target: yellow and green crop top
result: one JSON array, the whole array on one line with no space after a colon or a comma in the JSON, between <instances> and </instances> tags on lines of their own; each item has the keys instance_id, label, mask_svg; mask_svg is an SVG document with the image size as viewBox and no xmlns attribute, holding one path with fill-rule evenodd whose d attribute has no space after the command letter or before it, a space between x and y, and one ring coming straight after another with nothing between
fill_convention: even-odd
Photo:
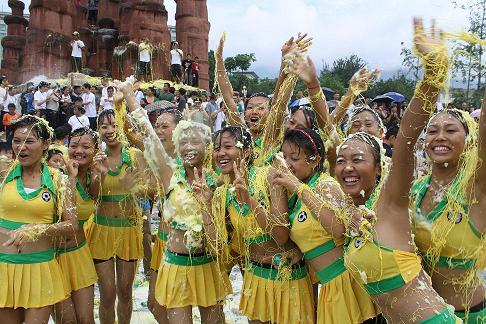
<instances>
[{"instance_id":1,"label":"yellow and green crop top","mask_svg":"<svg viewBox=\"0 0 486 324\"><path fill-rule=\"evenodd\" d=\"M103 181L101 188L101 201L106 202L118 202L130 200L134 199L133 195L129 193L128 189L123 187L120 182L126 174L128 168L134 168L135 156L137 149L133 148L129 148L125 146L122 146L121 163L116 170L109 170Z\"/></svg>"},{"instance_id":2,"label":"yellow and green crop top","mask_svg":"<svg viewBox=\"0 0 486 324\"><path fill-rule=\"evenodd\" d=\"M371 225L365 219L362 226L363 232L361 236L352 238L352 239L345 249L345 266L352 274L355 279L362 282L367 292L371 295L382 294L403 287L417 276L421 270L421 260L419 256L414 253L405 251L394 250L381 246L373 237L371 233Z\"/></svg>"},{"instance_id":3,"label":"yellow and green crop top","mask_svg":"<svg viewBox=\"0 0 486 324\"><path fill-rule=\"evenodd\" d=\"M86 192L81 184L77 178L76 180L76 208L78 223L82 225L86 221L88 220L90 216L94 213L95 209L95 202L90 195ZM89 188L89 179L87 182Z\"/></svg>"},{"instance_id":4,"label":"yellow and green crop top","mask_svg":"<svg viewBox=\"0 0 486 324\"><path fill-rule=\"evenodd\" d=\"M453 181L449 189L435 207L426 215L422 215L420 207L429 187L431 177L430 175L418 180L414 183L411 190L412 200L414 204L413 213L413 228L415 236L415 243L429 265L433 267L436 266L451 269L470 269L474 268L480 247L482 246L480 233L475 229L468 216L468 203L463 193L458 192L457 184L460 180L460 175ZM436 259L435 264L429 264L435 262L428 254L436 248L435 244L441 244L438 260ZM453 197L453 204L449 205L450 203L448 197Z\"/></svg>"},{"instance_id":5,"label":"yellow and green crop top","mask_svg":"<svg viewBox=\"0 0 486 324\"><path fill-rule=\"evenodd\" d=\"M52 224L57 222L58 218L56 214L56 188L53 181L52 173L57 171L50 169L46 164L42 164L41 179L41 184L39 188L30 193L26 193L22 179L22 167L18 162L6 177L0 192L0 227L6 228L12 230L17 229L26 224Z\"/></svg>"},{"instance_id":6,"label":"yellow and green crop top","mask_svg":"<svg viewBox=\"0 0 486 324\"><path fill-rule=\"evenodd\" d=\"M172 228L186 231L192 229L190 228L202 224L202 215L201 208L193 193L192 186L189 185L187 181L184 167L179 166L174 173L172 177L168 192L163 204L163 215L164 219ZM206 180L209 187L214 190L215 182L209 172L205 172Z\"/></svg>"},{"instance_id":7,"label":"yellow and green crop top","mask_svg":"<svg viewBox=\"0 0 486 324\"><path fill-rule=\"evenodd\" d=\"M289 198L289 203L290 239L297 245L304 255L305 259L310 260L320 256L332 250L336 247L344 245L344 238L335 241L332 236L323 228L319 221L312 213L309 209L295 193ZM343 260L341 258L327 267L316 272L321 284L328 282L345 271ZM317 184L321 181L336 181L327 174L318 172L313 175L307 184L314 191Z\"/></svg>"}]
</instances>

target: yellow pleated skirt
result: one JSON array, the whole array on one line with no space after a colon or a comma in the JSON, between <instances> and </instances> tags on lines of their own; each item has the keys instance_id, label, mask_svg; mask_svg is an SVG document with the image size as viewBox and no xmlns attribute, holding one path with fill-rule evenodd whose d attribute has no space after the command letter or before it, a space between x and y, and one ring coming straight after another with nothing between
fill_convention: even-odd
<instances>
[{"instance_id":1,"label":"yellow pleated skirt","mask_svg":"<svg viewBox=\"0 0 486 324\"><path fill-rule=\"evenodd\" d=\"M315 315L312 284L308 273L304 278L293 280L274 280L261 277L257 275L248 266L245 270L242 292L240 302L240 309L245 316L250 320L258 320L263 322L267 322L282 324L313 324Z\"/></svg>"},{"instance_id":2,"label":"yellow pleated skirt","mask_svg":"<svg viewBox=\"0 0 486 324\"><path fill-rule=\"evenodd\" d=\"M37 263L24 264L6 263L0 262L0 308L38 308L53 305L70 297L65 287L67 283L58 263L53 259L49 261Z\"/></svg>"},{"instance_id":3,"label":"yellow pleated skirt","mask_svg":"<svg viewBox=\"0 0 486 324\"><path fill-rule=\"evenodd\" d=\"M163 255L165 246L165 242L157 237L154 243L154 245L152 251L152 256L150 265L150 269L154 271L158 271L160 267L160 265L163 259Z\"/></svg>"},{"instance_id":4,"label":"yellow pleated skirt","mask_svg":"<svg viewBox=\"0 0 486 324\"><path fill-rule=\"evenodd\" d=\"M58 250L57 260L61 268L63 274L66 278L68 292L74 291L91 286L92 285L97 282L98 278L91 254L88 245L87 246L85 241L80 244L79 247L63 253L62 250Z\"/></svg>"},{"instance_id":5,"label":"yellow pleated skirt","mask_svg":"<svg viewBox=\"0 0 486 324\"><path fill-rule=\"evenodd\" d=\"M120 227L103 225L96 223L96 217L95 221L91 223L87 231L87 239L92 257L99 260L107 260L116 256L121 259L127 261L141 259L143 258L142 229L140 226L134 226Z\"/></svg>"},{"instance_id":6,"label":"yellow pleated skirt","mask_svg":"<svg viewBox=\"0 0 486 324\"><path fill-rule=\"evenodd\" d=\"M349 272L345 271L337 277L326 283L321 285L318 300L318 306L317 323L361 323L366 320L377 316L380 312L378 308L372 301L370 297L362 286L354 280Z\"/></svg>"},{"instance_id":7,"label":"yellow pleated skirt","mask_svg":"<svg viewBox=\"0 0 486 324\"><path fill-rule=\"evenodd\" d=\"M190 306L198 306L207 307L216 305L224 301L225 297L232 292L231 285L228 277L223 268L218 267L216 261L212 261L202 264L197 264L197 257L192 258L197 265L185 265L175 264L171 258L166 256L171 253L166 251L158 272L157 280L155 290L155 298L159 304L168 308L174 308Z\"/></svg>"}]
</instances>

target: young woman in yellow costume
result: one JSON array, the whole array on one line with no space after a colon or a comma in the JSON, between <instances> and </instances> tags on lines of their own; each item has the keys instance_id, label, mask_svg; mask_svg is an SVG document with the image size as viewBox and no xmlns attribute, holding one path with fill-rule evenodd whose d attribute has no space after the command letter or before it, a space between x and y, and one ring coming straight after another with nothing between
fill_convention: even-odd
<instances>
[{"instance_id":1,"label":"young woman in yellow costume","mask_svg":"<svg viewBox=\"0 0 486 324\"><path fill-rule=\"evenodd\" d=\"M345 265L357 280L361 281L388 321L394 323L459 323L460 321L446 303L432 288L430 280L422 269L420 257L415 253L416 249L412 237L409 213L409 199L407 193L410 188L414 170L414 161L413 148L433 109L441 86L443 86L447 77L447 49L442 39L441 33L433 27L430 36L424 32L421 20L416 19L414 23L415 31L415 48L424 65L424 78L418 85L413 98L403 117L400 131L396 143L390 171L373 205L376 216L363 219L351 219L349 230L351 238L345 254ZM370 144L357 140L360 136L355 134L339 148L336 169L336 176L347 192L363 184L364 180L380 177L379 157L376 153L382 149L370 140ZM365 210L360 208L354 211L358 213Z\"/></svg>"},{"instance_id":2,"label":"young woman in yellow costume","mask_svg":"<svg viewBox=\"0 0 486 324\"><path fill-rule=\"evenodd\" d=\"M99 137L97 133L88 128L79 128L69 136L68 149L69 159L77 163L77 176L75 181L76 195L76 207L78 223L78 230L70 236L63 237L58 244L57 259L69 285L68 290L71 294L70 298L56 305L56 322L61 323L94 323L94 285L98 279L92 257L86 241L83 225L94 213L102 182L108 170L106 164L106 156L102 153L97 154L99 147Z\"/></svg>"},{"instance_id":3,"label":"young woman in yellow costume","mask_svg":"<svg viewBox=\"0 0 486 324\"><path fill-rule=\"evenodd\" d=\"M159 304L155 298L155 287L158 274L158 270L162 261L169 230L168 225L163 219L162 208L164 196L160 198L159 211L160 220L155 243L153 247L152 257L150 267L152 271L149 284L148 305L149 310L151 311L158 323L168 323L166 307ZM168 109L162 111L158 117L155 126L155 132L163 146L169 157L175 160L176 156L175 148L172 139L172 135L177 125L182 118L181 113L176 109Z\"/></svg>"},{"instance_id":4,"label":"young woman in yellow costume","mask_svg":"<svg viewBox=\"0 0 486 324\"><path fill-rule=\"evenodd\" d=\"M146 112L137 102L131 91L125 91L134 80L128 79L120 88L126 101L128 110L141 129L144 139L144 154L151 169L155 171L158 182L166 197L164 202L162 215L169 226L168 239L166 243L163 259L160 264L155 289L155 298L158 303L167 308L168 323L192 323L192 307L198 305L202 323L224 323L222 303L231 289L228 276L220 270L214 259L206 251L200 206L192 193L191 185L198 173L204 172L203 166L211 167L210 150L206 148L210 145L210 128L202 124L181 120L173 132L173 140L180 163L176 164L169 157L149 121Z\"/></svg>"},{"instance_id":5,"label":"young woman in yellow costume","mask_svg":"<svg viewBox=\"0 0 486 324\"><path fill-rule=\"evenodd\" d=\"M137 178L141 175L141 171L145 171L143 157L141 152L122 143L118 138L119 129L115 121L115 113L112 109L101 112L98 118L98 127L101 139L106 145L107 164L109 169L101 185L100 200L95 213L94 220L88 230L88 242L99 279L98 283L100 288L100 302L99 313L101 323L115 323L115 300L118 296L117 313L118 323L129 323L132 315L132 287L137 265L137 260L143 257L141 224L142 224L141 212L134 194L137 189Z\"/></svg>"},{"instance_id":6,"label":"young woman in yellow costume","mask_svg":"<svg viewBox=\"0 0 486 324\"><path fill-rule=\"evenodd\" d=\"M13 138L12 147L16 158L2 182L0 192L0 292L0 322L5 323L47 323L54 304L65 299L68 295L64 278L59 265L55 259L54 238L76 232L77 228L75 199L73 188L77 170L75 161L70 162L67 167L69 178L58 171L47 166L43 161L52 137L52 131L45 121L34 116L26 115L13 124Z\"/></svg>"},{"instance_id":7,"label":"young woman in yellow costume","mask_svg":"<svg viewBox=\"0 0 486 324\"><path fill-rule=\"evenodd\" d=\"M342 221L344 217L345 199L338 183L325 172L323 165L325 158L324 144L318 134L310 129L295 129L286 132L282 149L285 165L279 166L274 178L270 182L272 188L286 189L290 197L283 202L288 205L288 219L290 230L290 239L295 242L304 255L304 259L312 266L321 284L318 305L317 323L361 323L367 320L372 323L379 312L369 296L345 269L343 257L344 251L343 247L345 232L345 228ZM288 197L284 191L284 197Z\"/></svg>"},{"instance_id":8,"label":"young woman in yellow costume","mask_svg":"<svg viewBox=\"0 0 486 324\"><path fill-rule=\"evenodd\" d=\"M240 309L251 323L314 323L314 311L312 287L304 262L300 261L302 255L297 250L294 244L288 243L288 230L284 221L270 222L269 212L274 207L270 205L271 192L268 185L268 168L250 168L248 177L244 166L251 167L252 143L250 134L241 127L230 126L223 129L215 136L213 160L227 178L224 185L218 187L213 195L206 177L194 181L193 186L199 200L203 206L204 227L213 251L220 259L220 264L224 265L231 264L230 251L234 239L245 244L235 249L242 253L246 261L240 305ZM285 205L283 213L287 210Z\"/></svg>"},{"instance_id":9,"label":"young woman in yellow costume","mask_svg":"<svg viewBox=\"0 0 486 324\"><path fill-rule=\"evenodd\" d=\"M413 219L415 241L419 250L423 256L426 268L431 276L434 289L450 304L456 308L456 315L468 323L486 323L486 310L485 291L481 277L481 273L485 267L486 249L486 242L485 238L486 222L483 212L486 208L484 196L486 189L485 169L486 147L484 143L486 136L486 96L484 96L479 127L479 138L477 125L467 112L451 109L444 110L432 117L426 129L425 142L425 150L432 163L431 173L415 182L412 188L414 218Z\"/></svg>"}]
</instances>

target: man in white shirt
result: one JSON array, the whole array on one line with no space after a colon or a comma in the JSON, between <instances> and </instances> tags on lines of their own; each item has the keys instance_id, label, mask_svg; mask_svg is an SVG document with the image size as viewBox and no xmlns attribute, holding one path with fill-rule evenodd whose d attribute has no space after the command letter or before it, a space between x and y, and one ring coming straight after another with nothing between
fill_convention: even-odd
<instances>
[{"instance_id":1,"label":"man in white shirt","mask_svg":"<svg viewBox=\"0 0 486 324\"><path fill-rule=\"evenodd\" d=\"M21 112L20 105L20 99L21 93L16 94L17 90L13 87L9 87L4 96L3 101L3 112L7 113L9 111L7 106L11 103L15 104L16 108L15 112L19 113Z\"/></svg>"},{"instance_id":2,"label":"man in white shirt","mask_svg":"<svg viewBox=\"0 0 486 324\"><path fill-rule=\"evenodd\" d=\"M171 54L171 67L172 81L176 83L180 83L181 82L182 72L182 67L181 69L182 64L183 52L179 49L179 45L178 42L172 42L170 54Z\"/></svg>"},{"instance_id":3,"label":"man in white shirt","mask_svg":"<svg viewBox=\"0 0 486 324\"><path fill-rule=\"evenodd\" d=\"M72 33L73 37L73 41L71 42L72 50L71 59L72 57L72 71L75 72L81 72L82 68L82 52L85 48L84 42L80 40L79 34L80 33L76 31Z\"/></svg>"},{"instance_id":4,"label":"man in white shirt","mask_svg":"<svg viewBox=\"0 0 486 324\"><path fill-rule=\"evenodd\" d=\"M1 76L0 79L0 104L3 105L3 103L4 97L7 92L8 85L8 81L6 76Z\"/></svg>"},{"instance_id":5,"label":"man in white shirt","mask_svg":"<svg viewBox=\"0 0 486 324\"><path fill-rule=\"evenodd\" d=\"M138 79L142 81L143 83L147 79L150 72L151 52L151 47L147 38L144 38L140 44L139 45L139 50L138 75Z\"/></svg>"},{"instance_id":6,"label":"man in white shirt","mask_svg":"<svg viewBox=\"0 0 486 324\"><path fill-rule=\"evenodd\" d=\"M100 113L105 110L108 110L113 109L114 97L114 89L112 86L108 86L107 89L107 94L106 96L102 96L100 100L100 106L99 113Z\"/></svg>"},{"instance_id":7,"label":"man in white shirt","mask_svg":"<svg viewBox=\"0 0 486 324\"><path fill-rule=\"evenodd\" d=\"M88 82L83 85L83 92L82 96L83 102L83 108L84 106L86 112L85 115L89 118L90 124L90 126L92 130L96 130L96 121L97 117L96 104L96 100L95 96L91 91L91 86Z\"/></svg>"},{"instance_id":8,"label":"man in white shirt","mask_svg":"<svg viewBox=\"0 0 486 324\"><path fill-rule=\"evenodd\" d=\"M34 107L37 115L42 117L45 116L46 104L47 101L51 99L47 92L48 90L48 83L44 81L42 81L39 85L37 90L34 94Z\"/></svg>"}]
</instances>

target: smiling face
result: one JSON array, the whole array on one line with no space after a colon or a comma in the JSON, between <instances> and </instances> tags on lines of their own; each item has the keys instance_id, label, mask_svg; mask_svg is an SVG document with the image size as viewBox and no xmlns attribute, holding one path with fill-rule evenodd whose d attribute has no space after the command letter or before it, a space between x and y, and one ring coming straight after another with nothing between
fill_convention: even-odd
<instances>
[{"instance_id":1,"label":"smiling face","mask_svg":"<svg viewBox=\"0 0 486 324\"><path fill-rule=\"evenodd\" d=\"M369 134L379 138L382 136L382 130L377 120L375 115L369 111L363 111L353 116L351 120L350 119L351 126L348 131L348 135L356 133L361 131Z\"/></svg>"},{"instance_id":2,"label":"smiling face","mask_svg":"<svg viewBox=\"0 0 486 324\"><path fill-rule=\"evenodd\" d=\"M16 129L13 135L12 146L15 155L22 166L26 167L34 165L39 162L42 158L44 153L48 147L48 143L44 140L38 137L35 132L30 125L26 127L21 127Z\"/></svg>"},{"instance_id":3,"label":"smiling face","mask_svg":"<svg viewBox=\"0 0 486 324\"><path fill-rule=\"evenodd\" d=\"M247 107L245 111L245 120L249 128L253 135L258 134L261 132L265 124L266 118L269 112L269 106L268 108L269 103L268 99L263 97L252 97L248 102Z\"/></svg>"},{"instance_id":4,"label":"smiling face","mask_svg":"<svg viewBox=\"0 0 486 324\"><path fill-rule=\"evenodd\" d=\"M88 134L85 134L81 136L72 137L69 143L68 150L69 159L73 159L78 161L80 167L83 167L91 165L94 156L96 152L96 147L95 142L92 136Z\"/></svg>"},{"instance_id":5,"label":"smiling face","mask_svg":"<svg viewBox=\"0 0 486 324\"><path fill-rule=\"evenodd\" d=\"M199 168L203 165L206 155L206 147L208 143L203 139L203 135L195 128L189 128L182 134L181 134L177 140L178 144L178 153L185 167L195 167Z\"/></svg>"},{"instance_id":6,"label":"smiling face","mask_svg":"<svg viewBox=\"0 0 486 324\"><path fill-rule=\"evenodd\" d=\"M102 119L100 124L99 125L99 129L100 136L103 142L105 142L107 146L115 146L119 144L116 134L117 127L115 123L115 119L113 115L107 115Z\"/></svg>"},{"instance_id":7,"label":"smiling face","mask_svg":"<svg viewBox=\"0 0 486 324\"><path fill-rule=\"evenodd\" d=\"M157 119L155 126L155 131L158 137L166 149L167 151L167 147L173 147L172 136L173 132L177 125L174 119L174 114L165 112L161 114Z\"/></svg>"},{"instance_id":8,"label":"smiling face","mask_svg":"<svg viewBox=\"0 0 486 324\"><path fill-rule=\"evenodd\" d=\"M311 128L312 125L309 125L309 122L304 113L303 109L299 109L292 114L290 116L286 122L285 123L285 130L287 131L291 129L298 129Z\"/></svg>"},{"instance_id":9,"label":"smiling face","mask_svg":"<svg viewBox=\"0 0 486 324\"><path fill-rule=\"evenodd\" d=\"M446 112L443 112L436 115L429 123L426 130L425 142L426 152L427 154L434 164L444 165L446 163L450 165L457 165L464 148L467 134L465 129L461 122L454 116Z\"/></svg>"},{"instance_id":10,"label":"smiling face","mask_svg":"<svg viewBox=\"0 0 486 324\"><path fill-rule=\"evenodd\" d=\"M338 153L335 168L335 176L338 181L345 192L350 195L355 203L359 201L359 205L368 198L376 187L377 178L380 174L380 166L375 159L372 147L368 144L360 140L347 140L341 147Z\"/></svg>"},{"instance_id":11,"label":"smiling face","mask_svg":"<svg viewBox=\"0 0 486 324\"><path fill-rule=\"evenodd\" d=\"M238 146L242 146L242 143L239 143L233 134L229 131L225 131L217 136L214 142L213 160L214 160L216 164L221 170L222 174L230 174L234 171L233 168L233 164L236 162L238 165L238 160L242 158L242 149Z\"/></svg>"},{"instance_id":12,"label":"smiling face","mask_svg":"<svg viewBox=\"0 0 486 324\"><path fill-rule=\"evenodd\" d=\"M316 156L312 159L308 156L304 150L300 148L297 144L287 140L284 143L282 147L282 152L285 160L290 170L299 180L303 182L307 182L316 171L316 170L321 158L320 156Z\"/></svg>"}]
</instances>

